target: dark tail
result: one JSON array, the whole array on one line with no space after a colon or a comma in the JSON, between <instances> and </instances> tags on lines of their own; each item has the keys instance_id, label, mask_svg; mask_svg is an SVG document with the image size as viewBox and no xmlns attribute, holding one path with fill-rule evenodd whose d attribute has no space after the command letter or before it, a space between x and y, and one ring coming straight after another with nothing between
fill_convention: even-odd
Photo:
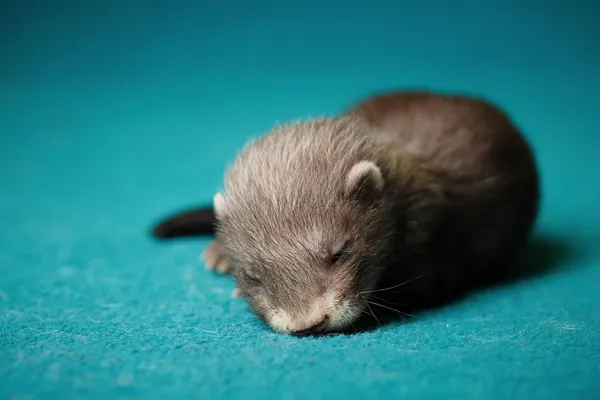
<instances>
[{"instance_id":1,"label":"dark tail","mask_svg":"<svg viewBox=\"0 0 600 400\"><path fill-rule=\"evenodd\" d=\"M165 218L157 223L152 230L152 235L157 238L162 239L166 239L179 237L183 237L207 235L213 235L215 232L215 215L212 207L206 206L198 208L181 211Z\"/></svg>"}]
</instances>

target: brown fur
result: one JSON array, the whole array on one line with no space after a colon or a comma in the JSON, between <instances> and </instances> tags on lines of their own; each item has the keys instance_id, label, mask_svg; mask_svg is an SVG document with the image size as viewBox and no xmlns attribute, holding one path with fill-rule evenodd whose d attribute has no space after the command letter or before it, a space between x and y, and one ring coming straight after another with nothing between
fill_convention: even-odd
<instances>
[{"instance_id":1,"label":"brown fur","mask_svg":"<svg viewBox=\"0 0 600 400\"><path fill-rule=\"evenodd\" d=\"M232 272L243 295L259 315L274 328L287 332L304 332L316 325L320 331L347 327L370 308L373 291L393 293L384 289L409 281L402 289L402 300L421 302L448 298L508 268L526 241L537 215L539 198L538 174L530 147L505 113L480 99L420 92L398 92L374 96L358 103L341 116L286 124L251 142L242 150L227 172L223 197L225 211L218 218L215 243L206 260L218 260L222 272ZM345 250L339 262L331 263L332 254L342 246ZM353 168L361 161L370 161L379 168ZM360 171L355 182L350 171ZM379 172L383 181L381 188L377 185Z\"/></svg>"}]
</instances>

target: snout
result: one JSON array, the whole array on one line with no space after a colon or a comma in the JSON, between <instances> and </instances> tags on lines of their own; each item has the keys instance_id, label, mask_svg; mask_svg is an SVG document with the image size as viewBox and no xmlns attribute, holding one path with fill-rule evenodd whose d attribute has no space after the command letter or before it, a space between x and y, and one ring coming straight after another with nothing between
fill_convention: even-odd
<instances>
[{"instance_id":1,"label":"snout","mask_svg":"<svg viewBox=\"0 0 600 400\"><path fill-rule=\"evenodd\" d=\"M268 315L266 319L269 325L277 331L298 336L317 335L343 328L348 324L352 323L356 317L360 312L359 308L354 307L351 301L347 299L342 301L335 297L327 294L315 300L309 307L299 307L292 310L287 310L282 308L278 308Z\"/></svg>"},{"instance_id":2,"label":"snout","mask_svg":"<svg viewBox=\"0 0 600 400\"><path fill-rule=\"evenodd\" d=\"M314 308L308 313L289 313L282 309L279 309L271 315L267 322L276 330L281 332L299 336L315 335L324 332L327 328L331 321L331 317L328 311L318 307L319 308Z\"/></svg>"},{"instance_id":3,"label":"snout","mask_svg":"<svg viewBox=\"0 0 600 400\"><path fill-rule=\"evenodd\" d=\"M302 336L317 335L323 333L325 330L329 321L329 316L325 315L321 322L318 323L306 329L297 330L295 331L291 331L292 334L296 336Z\"/></svg>"}]
</instances>

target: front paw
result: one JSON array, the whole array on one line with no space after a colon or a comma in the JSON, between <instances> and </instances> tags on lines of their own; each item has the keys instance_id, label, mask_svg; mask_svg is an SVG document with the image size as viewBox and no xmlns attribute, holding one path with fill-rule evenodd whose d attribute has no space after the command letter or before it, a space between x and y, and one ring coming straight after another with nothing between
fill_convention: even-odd
<instances>
[{"instance_id":1,"label":"front paw","mask_svg":"<svg viewBox=\"0 0 600 400\"><path fill-rule=\"evenodd\" d=\"M222 245L217 241L213 240L206 249L201 255L201 256L205 263L208 270L215 271L221 274L227 274L231 272L231 269L229 261L225 251Z\"/></svg>"}]
</instances>

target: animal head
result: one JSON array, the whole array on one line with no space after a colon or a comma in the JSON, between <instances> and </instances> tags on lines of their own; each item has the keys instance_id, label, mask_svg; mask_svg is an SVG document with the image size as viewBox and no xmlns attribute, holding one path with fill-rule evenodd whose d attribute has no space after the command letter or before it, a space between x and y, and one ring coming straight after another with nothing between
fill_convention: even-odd
<instances>
[{"instance_id":1,"label":"animal head","mask_svg":"<svg viewBox=\"0 0 600 400\"><path fill-rule=\"evenodd\" d=\"M214 196L214 207L218 222L217 236L225 248L240 291L257 313L275 330L288 333L320 332L342 329L352 324L364 310L365 300L363 294L373 289L381 269L381 259L387 255L376 250L384 247L392 228L389 208L384 200L386 193L386 178L370 143L361 131L364 127L350 117L294 123L278 127L245 147L227 173L225 191Z\"/></svg>"}]
</instances>

